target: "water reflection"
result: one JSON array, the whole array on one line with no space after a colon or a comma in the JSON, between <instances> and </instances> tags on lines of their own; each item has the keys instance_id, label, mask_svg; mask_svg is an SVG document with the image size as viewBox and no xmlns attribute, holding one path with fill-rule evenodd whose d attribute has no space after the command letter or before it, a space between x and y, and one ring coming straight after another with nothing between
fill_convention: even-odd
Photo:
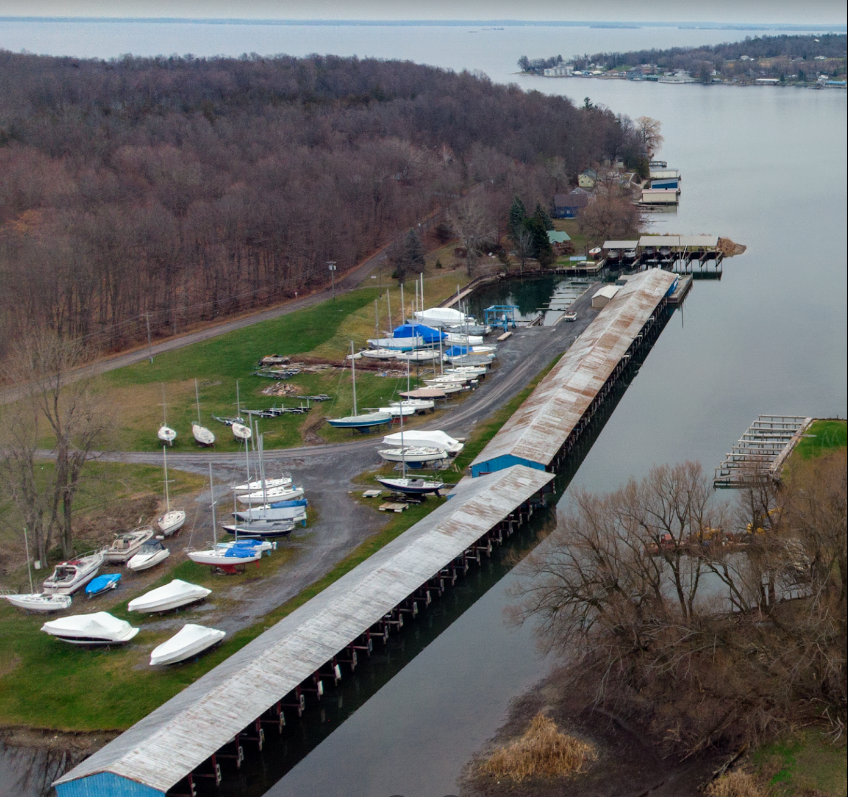
<instances>
[{"instance_id":1,"label":"water reflection","mask_svg":"<svg viewBox=\"0 0 848 797\"><path fill-rule=\"evenodd\" d=\"M36 747L22 747L12 746L0 741L0 794L21 797L48 797L55 793L52 787L53 782L85 757L82 753L71 750L59 750Z\"/></svg>"}]
</instances>

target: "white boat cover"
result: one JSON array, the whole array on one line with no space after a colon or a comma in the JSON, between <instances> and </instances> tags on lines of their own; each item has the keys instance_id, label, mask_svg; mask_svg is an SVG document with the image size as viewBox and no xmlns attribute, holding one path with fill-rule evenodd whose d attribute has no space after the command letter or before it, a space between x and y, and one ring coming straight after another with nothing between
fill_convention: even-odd
<instances>
[{"instance_id":1,"label":"white boat cover","mask_svg":"<svg viewBox=\"0 0 848 797\"><path fill-rule=\"evenodd\" d=\"M413 447L405 446L402 448L395 448L379 450L378 452L383 460L397 462L435 462L447 459L448 455L445 451L439 448L429 447Z\"/></svg>"},{"instance_id":2,"label":"white boat cover","mask_svg":"<svg viewBox=\"0 0 848 797\"><path fill-rule=\"evenodd\" d=\"M395 433L384 436L383 443L390 446L406 445L420 447L432 447L439 448L451 454L459 453L464 448L463 444L441 431L429 431L414 429L403 433Z\"/></svg>"},{"instance_id":3,"label":"white boat cover","mask_svg":"<svg viewBox=\"0 0 848 797\"><path fill-rule=\"evenodd\" d=\"M152 651L150 662L151 666L177 663L199 653L223 639L226 634L224 631L194 624L186 624L178 633Z\"/></svg>"},{"instance_id":4,"label":"white boat cover","mask_svg":"<svg viewBox=\"0 0 848 797\"><path fill-rule=\"evenodd\" d=\"M150 591L129 602L128 611L147 612L165 611L189 604L207 597L211 593L210 589L177 579L168 584Z\"/></svg>"},{"instance_id":5,"label":"white boat cover","mask_svg":"<svg viewBox=\"0 0 848 797\"><path fill-rule=\"evenodd\" d=\"M442 324L460 324L465 323L466 319L469 318L466 314L452 308L432 308L422 311L416 311L414 314L415 318L425 323L429 321L438 322Z\"/></svg>"},{"instance_id":6,"label":"white boat cover","mask_svg":"<svg viewBox=\"0 0 848 797\"><path fill-rule=\"evenodd\" d=\"M263 480L250 481L252 482L237 485L233 485L231 489L235 492L242 493L260 491L263 486ZM280 477L278 478L266 478L264 481L266 489L285 487L292 483L292 477Z\"/></svg>"},{"instance_id":7,"label":"white boat cover","mask_svg":"<svg viewBox=\"0 0 848 797\"><path fill-rule=\"evenodd\" d=\"M70 641L88 641L106 643L124 643L129 641L138 633L139 629L131 626L128 622L121 620L106 612L99 612L90 614L69 616L44 623L42 630L51 635Z\"/></svg>"}]
</instances>

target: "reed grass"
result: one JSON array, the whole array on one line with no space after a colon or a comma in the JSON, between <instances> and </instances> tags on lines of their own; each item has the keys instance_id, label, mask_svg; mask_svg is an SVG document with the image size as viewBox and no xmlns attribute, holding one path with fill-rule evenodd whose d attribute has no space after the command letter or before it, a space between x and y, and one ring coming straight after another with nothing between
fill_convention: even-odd
<instances>
[{"instance_id":1,"label":"reed grass","mask_svg":"<svg viewBox=\"0 0 848 797\"><path fill-rule=\"evenodd\" d=\"M705 793L706 797L768 797L769 793L752 775L741 771L724 774L706 788Z\"/></svg>"},{"instance_id":2,"label":"reed grass","mask_svg":"<svg viewBox=\"0 0 848 797\"><path fill-rule=\"evenodd\" d=\"M539 712L533 719L524 735L507 746L496 751L482 767L482 771L498 778L509 778L516 784L528 778L565 777L582 771L586 763L597 758L597 752L594 746L559 731L553 720Z\"/></svg>"}]
</instances>

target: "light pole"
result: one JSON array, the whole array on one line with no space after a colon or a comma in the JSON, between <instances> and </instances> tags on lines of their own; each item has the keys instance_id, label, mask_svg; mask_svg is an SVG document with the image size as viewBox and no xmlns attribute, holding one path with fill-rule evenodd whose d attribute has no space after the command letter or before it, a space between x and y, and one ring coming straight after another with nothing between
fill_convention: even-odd
<instances>
[{"instance_id":1,"label":"light pole","mask_svg":"<svg viewBox=\"0 0 848 797\"><path fill-rule=\"evenodd\" d=\"M336 261L328 261L327 265L329 270L331 274L332 288L332 298L335 299L335 289L334 276L336 268Z\"/></svg>"}]
</instances>

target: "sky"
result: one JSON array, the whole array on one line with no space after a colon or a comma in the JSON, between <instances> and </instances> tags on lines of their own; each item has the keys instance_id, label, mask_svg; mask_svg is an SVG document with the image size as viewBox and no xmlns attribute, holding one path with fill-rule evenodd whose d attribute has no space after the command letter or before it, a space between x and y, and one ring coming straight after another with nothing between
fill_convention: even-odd
<instances>
[{"instance_id":1,"label":"sky","mask_svg":"<svg viewBox=\"0 0 848 797\"><path fill-rule=\"evenodd\" d=\"M675 0L590 0L453 0L240 0L235 3L231 0L0 0L0 16L158 17L266 19L460 20L494 20L498 19L626 22L630 21L764 23L846 24L846 3L830 0L702 0L698 2Z\"/></svg>"}]
</instances>

